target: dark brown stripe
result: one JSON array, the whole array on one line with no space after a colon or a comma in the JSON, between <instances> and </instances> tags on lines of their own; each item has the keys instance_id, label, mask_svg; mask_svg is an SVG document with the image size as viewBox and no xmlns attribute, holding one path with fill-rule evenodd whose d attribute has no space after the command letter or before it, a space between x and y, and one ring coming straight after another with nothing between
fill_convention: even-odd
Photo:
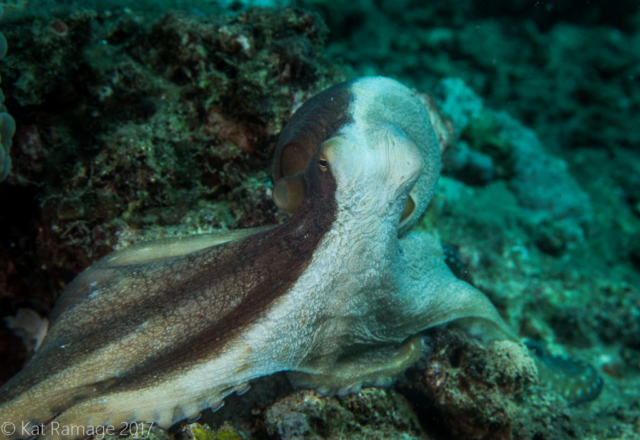
<instances>
[{"instance_id":1,"label":"dark brown stripe","mask_svg":"<svg viewBox=\"0 0 640 440\"><path fill-rule=\"evenodd\" d=\"M244 240L243 244L234 248L231 255L220 256L228 262L222 267L224 272L213 275L210 271L205 276L218 281L229 273L229 266L237 266L232 275L236 284L247 285L258 278L259 283L250 289L242 303L203 331L191 337L188 344L183 344L154 356L122 378L120 388L141 388L153 381L152 377L167 373L180 367L208 357L268 310L270 305L293 286L309 263L322 237L329 231L337 213L335 198L336 184L331 172L321 172L316 165L319 145L331 137L345 124L352 120L347 109L352 98L347 83L341 83L316 96L302 106L291 119L281 134L278 147L294 142L303 143L311 154L308 160L311 165L306 168L305 177L308 189L307 195L301 206L287 222L278 228Z\"/></svg>"},{"instance_id":2,"label":"dark brown stripe","mask_svg":"<svg viewBox=\"0 0 640 440\"><path fill-rule=\"evenodd\" d=\"M330 172L321 172L311 165L304 174L308 184L308 194L300 208L284 225L241 240L206 249L170 261L148 265L99 269L111 273L115 279L123 277L136 286L133 298L126 298L126 291L108 290L100 294L114 297L114 305L110 310L92 309L95 321L89 328L73 325L74 305L62 313L59 322L51 330L61 333L42 348L31 364L0 392L0 403L8 401L40 382L45 381L50 374L69 367L112 342L120 339L154 316L161 315L170 319L178 301L195 297L202 305L202 314L191 319L203 319L211 324L195 335L190 335L189 322L184 323L184 336L188 336L188 342L156 354L122 376L114 386L120 389L143 388L154 375L162 375L211 355L267 310L274 301L289 290L308 265L319 242L330 229L337 211L335 200L335 181ZM351 98L347 82L330 88L313 98L294 115L281 134L278 152L285 145L296 142L308 149L312 162L320 144L332 136L342 125L351 121L348 108ZM237 307L231 307L231 301L239 297L245 297ZM99 285L103 288L118 285L114 282ZM124 311L121 303L131 302ZM65 350L60 350L59 345L69 345ZM156 292L157 285L163 288Z\"/></svg>"},{"instance_id":3,"label":"dark brown stripe","mask_svg":"<svg viewBox=\"0 0 640 440\"><path fill-rule=\"evenodd\" d=\"M335 85L319 93L307 101L296 111L282 131L278 140L274 155L273 176L274 182L283 177L293 175L305 169L293 164L306 163L317 153L319 145L326 140L331 138L342 127L352 121L352 114L349 107L353 97L350 88L353 81L347 81ZM290 158L284 160L284 156ZM296 172L291 168L297 168Z\"/></svg>"},{"instance_id":4,"label":"dark brown stripe","mask_svg":"<svg viewBox=\"0 0 640 440\"><path fill-rule=\"evenodd\" d=\"M253 281L256 277L261 281L250 289L246 297L239 306L233 309L220 320L197 334L191 336L188 341L162 353L158 353L124 376L118 388L127 389L142 388L154 382L153 376L161 376L202 359L209 358L227 343L237 336L249 325L262 315L268 312L270 305L289 290L295 283L308 265L319 242L329 229L336 216L337 207L333 198L335 191L335 182L330 174L326 174L318 189L323 192L322 197L308 195L303 205L290 220L271 234L267 233L243 244L242 249L246 257L242 266L243 271L232 275L240 285Z\"/></svg>"}]
</instances>

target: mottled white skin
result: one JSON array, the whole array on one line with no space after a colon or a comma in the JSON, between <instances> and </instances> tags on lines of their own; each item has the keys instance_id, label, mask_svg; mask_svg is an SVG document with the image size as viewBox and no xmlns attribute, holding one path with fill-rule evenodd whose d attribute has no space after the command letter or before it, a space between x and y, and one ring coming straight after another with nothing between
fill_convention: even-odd
<instances>
[{"instance_id":1,"label":"mottled white skin","mask_svg":"<svg viewBox=\"0 0 640 440\"><path fill-rule=\"evenodd\" d=\"M411 337L428 328L460 318L478 318L491 322L511 338L511 333L485 295L455 277L445 265L440 244L431 234L415 232L403 234L423 213L434 194L440 167L440 149L424 108L401 84L385 78L365 78L352 85L357 92L353 124L344 128L327 146L325 155L337 181L338 217L332 230L323 240L312 269L307 271L287 298L281 323L313 322L311 326L287 329L287 333L297 335L288 344L298 344L297 356L291 358L294 371L309 375L289 374L294 382L333 393L346 388L375 383L388 383L385 378L402 372L420 356L420 347ZM418 206L399 231L399 218L410 191ZM412 349L400 348L405 341ZM275 328L266 334L275 335ZM393 356L395 350L402 355Z\"/></svg>"},{"instance_id":2,"label":"mottled white skin","mask_svg":"<svg viewBox=\"0 0 640 440\"><path fill-rule=\"evenodd\" d=\"M153 421L166 428L178 420L195 415L204 408L218 406L229 393L243 389L248 381L280 371L289 371L293 383L328 393L359 389L362 385L385 384L419 358L421 353L421 331L460 318L477 318L492 324L509 336L510 332L485 295L453 276L446 266L438 240L426 233L404 232L422 213L432 198L440 167L439 147L425 109L410 91L395 81L383 78L364 78L353 83L353 121L320 147L336 182L337 217L313 254L311 262L290 290L280 297L240 335L227 343L222 351L142 389L107 394L85 400L63 411L54 421L62 425L119 425L123 422ZM108 373L114 375L119 367L126 371L136 360L123 355L121 367L115 361L124 344L115 340L100 358L86 359L87 367L100 371L98 364L111 360ZM138 357L143 357L160 345L181 343L164 337L161 331L152 337L153 345L136 345L139 335L134 334L126 346L134 346ZM417 209L400 227L400 217L410 192L414 195ZM162 261L162 255L149 257L149 248L139 253L142 261ZM113 264L135 258L135 252L114 257ZM36 388L22 405L47 393ZM45 438L66 437L45 430ZM95 375L86 378L86 386L102 377ZM0 413L11 415L11 402ZM183 250L192 250L199 247L190 243ZM181 253L174 246L169 254ZM1 433L0 440L9 438Z\"/></svg>"}]
</instances>

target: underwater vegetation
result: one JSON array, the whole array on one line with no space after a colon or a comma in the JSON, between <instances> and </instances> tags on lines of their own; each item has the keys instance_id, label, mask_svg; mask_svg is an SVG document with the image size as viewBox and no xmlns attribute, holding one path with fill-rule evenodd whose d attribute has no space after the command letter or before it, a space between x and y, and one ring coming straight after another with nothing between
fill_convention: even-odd
<instances>
[{"instance_id":1,"label":"underwater vegetation","mask_svg":"<svg viewBox=\"0 0 640 440\"><path fill-rule=\"evenodd\" d=\"M66 288L109 273L126 285L135 278L125 267L137 261L146 280L152 267L170 266L157 260L231 240L219 250L250 242L241 230L291 223L310 190L296 165L310 160L307 156L287 161L294 174L273 173L274 152L284 126L310 97L346 79L380 74L401 80L427 108L440 146L442 168L433 197L422 218L411 218L421 197L407 196L407 203L395 212L405 221L396 231L421 243L417 248L434 250L434 268L451 272L488 298L518 340L506 340L473 321L434 327L392 350L409 355L383 379L348 382L355 372L377 369L376 350L336 344L349 352L313 367L336 377L336 365L350 365L337 387L299 377L297 383L332 395L293 389L284 372L251 381L251 389L232 387L218 412L204 411L198 424L177 424L169 431L154 427L150 436L159 439L342 439L346 438L495 439L634 439L640 437L640 187L638 51L638 3L622 1L608 8L596 3L578 9L571 0L529 6L524 2L350 2L295 2L303 7L243 8L248 2L198 6L144 2L123 7L118 1L68 4L35 1L1 1L5 12L0 28L10 48L0 64L4 102L17 126L10 151L11 167L0 188L0 385L28 373L27 360L53 352L48 342L37 352L50 321L63 338L75 335L58 318L81 322L60 295ZM131 308L131 324L116 313L104 338L116 340L149 314ZM138 359L133 345L103 360L103 371L116 371L119 359ZM203 303L174 334L189 334L212 304ZM75 398L90 403L92 392L110 394L116 385L108 380ZM198 405L183 404L169 416L173 421L196 412ZM133 406L143 413L167 399L151 398ZM200 353L204 345L172 343L182 352ZM115 250L113 267L102 261L72 283L80 273ZM381 302L373 319L388 323L391 316ZM315 242L311 240L281 254L299 255ZM140 376L128 369L131 382L121 386L131 391ZM174 245L158 255L155 239ZM325 285L332 277L323 274L314 286ZM172 301L154 301L169 312ZM117 282L104 290L117 296ZM226 267L241 271L242 261Z\"/></svg>"}]
</instances>

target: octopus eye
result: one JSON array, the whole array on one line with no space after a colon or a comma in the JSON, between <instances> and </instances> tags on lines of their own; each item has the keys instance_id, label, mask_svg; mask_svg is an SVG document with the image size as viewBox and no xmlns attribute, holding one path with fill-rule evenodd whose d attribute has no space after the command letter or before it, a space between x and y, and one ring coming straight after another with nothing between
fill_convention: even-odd
<instances>
[{"instance_id":1,"label":"octopus eye","mask_svg":"<svg viewBox=\"0 0 640 440\"><path fill-rule=\"evenodd\" d=\"M324 172L327 171L328 167L328 162L325 158L321 156L318 160L318 163L320 170Z\"/></svg>"},{"instance_id":2,"label":"octopus eye","mask_svg":"<svg viewBox=\"0 0 640 440\"><path fill-rule=\"evenodd\" d=\"M416 204L410 194L406 203L403 211L401 215L401 219L400 221L401 223L408 218L414 213L416 206Z\"/></svg>"},{"instance_id":3,"label":"octopus eye","mask_svg":"<svg viewBox=\"0 0 640 440\"><path fill-rule=\"evenodd\" d=\"M294 213L302 203L306 195L307 190L306 183L303 173L295 174L297 175L284 177L275 183L273 194L273 198L274 202L279 208L288 213Z\"/></svg>"}]
</instances>

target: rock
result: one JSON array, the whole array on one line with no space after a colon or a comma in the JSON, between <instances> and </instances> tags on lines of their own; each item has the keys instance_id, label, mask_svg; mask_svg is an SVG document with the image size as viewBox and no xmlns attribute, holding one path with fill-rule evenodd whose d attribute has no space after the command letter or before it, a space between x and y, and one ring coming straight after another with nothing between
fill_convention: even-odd
<instances>
[{"instance_id":1,"label":"rock","mask_svg":"<svg viewBox=\"0 0 640 440\"><path fill-rule=\"evenodd\" d=\"M279 400L267 410L265 417L268 433L284 440L323 439L329 440L348 439L403 439L407 440L418 439L426 440L430 438L424 434L408 402L393 389L367 388L356 394L340 399L333 397L324 397L313 391L300 391Z\"/></svg>"}]
</instances>

